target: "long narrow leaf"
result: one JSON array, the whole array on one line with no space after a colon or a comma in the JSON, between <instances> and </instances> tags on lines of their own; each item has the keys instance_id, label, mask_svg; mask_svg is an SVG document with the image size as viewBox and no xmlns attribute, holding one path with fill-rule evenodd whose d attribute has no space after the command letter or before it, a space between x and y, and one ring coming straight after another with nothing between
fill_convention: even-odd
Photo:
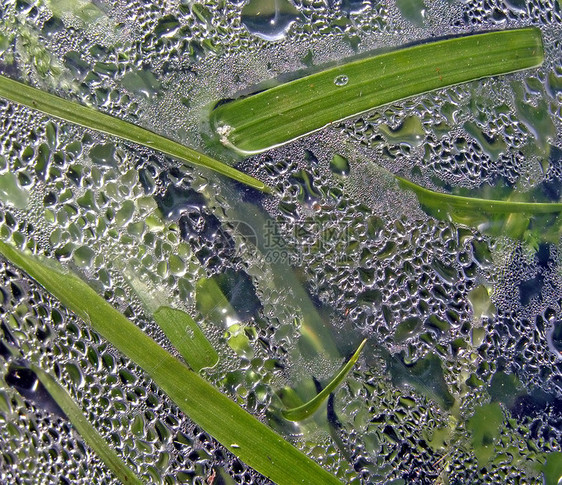
<instances>
[{"instance_id":1,"label":"long narrow leaf","mask_svg":"<svg viewBox=\"0 0 562 485\"><path fill-rule=\"evenodd\" d=\"M536 28L526 28L473 35L423 44L348 63L286 83L250 96L219 105L212 113L211 122L224 143L243 153L257 153L285 143L339 121L393 101L452 85L489 76L507 73L540 65L543 60L543 48L540 30Z\"/></svg>"},{"instance_id":2,"label":"long narrow leaf","mask_svg":"<svg viewBox=\"0 0 562 485\"><path fill-rule=\"evenodd\" d=\"M414 191L423 209L432 216L442 220L446 220L474 227L486 234L494 236L504 235L512 238L525 240L533 246L542 241L549 242L557 242L562 234L561 218L562 214L562 202L528 202L508 200L499 200L469 197L438 192L422 187L404 178L395 176L401 187Z\"/></svg>"},{"instance_id":3,"label":"long narrow leaf","mask_svg":"<svg viewBox=\"0 0 562 485\"><path fill-rule=\"evenodd\" d=\"M29 254L21 252L5 242L0 241L0 253L14 264L25 271L54 296L67 308L74 312L126 356L145 370L162 390L195 422L251 467L279 484L313 483L332 484L340 483L337 479L273 431L244 410L161 347L125 317L111 306L83 281L76 276L65 271L54 262L41 260Z\"/></svg>"},{"instance_id":4,"label":"long narrow leaf","mask_svg":"<svg viewBox=\"0 0 562 485\"><path fill-rule=\"evenodd\" d=\"M208 156L165 137L125 121L103 113L89 107L56 96L0 75L0 96L10 101L18 103L40 111L54 117L133 142L164 153L180 160L188 165L192 165L205 167L263 192L271 192L270 188L262 182Z\"/></svg>"},{"instance_id":5,"label":"long narrow leaf","mask_svg":"<svg viewBox=\"0 0 562 485\"><path fill-rule=\"evenodd\" d=\"M300 421L312 415L336 388L340 385L351 370L359 358L360 354L368 339L364 339L348 362L341 369L325 388L312 399L306 403L298 407L283 411L283 415L287 420L294 421Z\"/></svg>"},{"instance_id":6,"label":"long narrow leaf","mask_svg":"<svg viewBox=\"0 0 562 485\"><path fill-rule=\"evenodd\" d=\"M408 180L395 175L401 186L414 191L422 204L435 209L440 209L444 212L450 209L466 211L481 211L490 214L506 214L513 213L542 214L562 212L562 203L552 202L524 202L486 199L460 196L438 192L422 187Z\"/></svg>"},{"instance_id":7,"label":"long narrow leaf","mask_svg":"<svg viewBox=\"0 0 562 485\"><path fill-rule=\"evenodd\" d=\"M119 456L108 444L87 419L80 407L76 404L68 393L56 380L56 379L35 364L30 364L29 368L33 371L41 383L69 419L73 426L79 434L103 462L115 475L123 484L142 484L143 482L123 461Z\"/></svg>"}]
</instances>

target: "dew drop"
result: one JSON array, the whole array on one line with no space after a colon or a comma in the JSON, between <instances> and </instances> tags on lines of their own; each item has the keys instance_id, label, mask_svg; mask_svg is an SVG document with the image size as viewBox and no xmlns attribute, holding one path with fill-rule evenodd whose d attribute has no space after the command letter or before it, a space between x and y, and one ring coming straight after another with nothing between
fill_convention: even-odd
<instances>
[{"instance_id":1,"label":"dew drop","mask_svg":"<svg viewBox=\"0 0 562 485\"><path fill-rule=\"evenodd\" d=\"M330 164L330 168L332 172L336 174L341 176L345 176L349 174L350 168L349 161L344 157L338 154L335 154L332 159Z\"/></svg>"},{"instance_id":2,"label":"dew drop","mask_svg":"<svg viewBox=\"0 0 562 485\"><path fill-rule=\"evenodd\" d=\"M95 252L90 248L86 246L81 246L75 250L74 255L74 261L77 266L81 268L86 268L90 267L95 256Z\"/></svg>"},{"instance_id":3,"label":"dew drop","mask_svg":"<svg viewBox=\"0 0 562 485\"><path fill-rule=\"evenodd\" d=\"M16 176L12 171L4 174L0 175L0 200L9 204L19 209L23 209L26 207L28 198L28 192L20 187L20 185Z\"/></svg>"},{"instance_id":4,"label":"dew drop","mask_svg":"<svg viewBox=\"0 0 562 485\"><path fill-rule=\"evenodd\" d=\"M299 17L299 12L291 3L286 0L250 0L242 10L242 22L251 33L267 41L275 41L283 39L289 30L291 26Z\"/></svg>"},{"instance_id":5,"label":"dew drop","mask_svg":"<svg viewBox=\"0 0 562 485\"><path fill-rule=\"evenodd\" d=\"M334 80L334 84L337 86L344 86L348 84L349 80L348 76L344 75L337 75Z\"/></svg>"}]
</instances>

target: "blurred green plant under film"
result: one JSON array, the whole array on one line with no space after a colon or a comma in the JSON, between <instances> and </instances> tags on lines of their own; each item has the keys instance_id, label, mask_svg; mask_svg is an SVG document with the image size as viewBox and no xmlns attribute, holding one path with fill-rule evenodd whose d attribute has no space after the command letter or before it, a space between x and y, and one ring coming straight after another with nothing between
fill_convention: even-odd
<instances>
[{"instance_id":1,"label":"blurred green plant under film","mask_svg":"<svg viewBox=\"0 0 562 485\"><path fill-rule=\"evenodd\" d=\"M296 2L276 0L134 3L43 0L20 0L0 3L0 208L0 441L0 483L331 483L400 484L509 483L558 484L562 478L560 422L562 334L562 106L561 4L556 0L483 6L477 2L373 1Z\"/></svg>"}]
</instances>

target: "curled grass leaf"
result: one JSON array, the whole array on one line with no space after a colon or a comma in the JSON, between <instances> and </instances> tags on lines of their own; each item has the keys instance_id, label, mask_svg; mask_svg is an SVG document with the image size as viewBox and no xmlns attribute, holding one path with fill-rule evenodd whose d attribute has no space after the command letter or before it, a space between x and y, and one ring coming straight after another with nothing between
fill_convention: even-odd
<instances>
[{"instance_id":1,"label":"curled grass leaf","mask_svg":"<svg viewBox=\"0 0 562 485\"><path fill-rule=\"evenodd\" d=\"M10 101L18 103L69 122L73 123L157 150L180 160L189 166L202 166L268 194L272 190L264 183L225 164L206 155L156 133L75 102L70 101L0 75L0 96Z\"/></svg>"},{"instance_id":2,"label":"curled grass leaf","mask_svg":"<svg viewBox=\"0 0 562 485\"><path fill-rule=\"evenodd\" d=\"M343 381L351 370L357 361L368 339L364 339L350 359L334 377L326 387L312 399L306 403L300 406L291 409L285 410L282 413L287 420L294 421L300 421L312 415L328 397Z\"/></svg>"},{"instance_id":3,"label":"curled grass leaf","mask_svg":"<svg viewBox=\"0 0 562 485\"><path fill-rule=\"evenodd\" d=\"M114 474L122 483L135 485L144 483L124 462L119 456L108 444L87 419L81 409L74 401L65 389L59 384L55 378L35 364L30 364L29 368L34 372L38 379L68 418L72 425L83 439L103 462Z\"/></svg>"},{"instance_id":4,"label":"curled grass leaf","mask_svg":"<svg viewBox=\"0 0 562 485\"><path fill-rule=\"evenodd\" d=\"M218 105L211 115L211 122L223 143L242 153L258 153L308 134L333 123L397 100L441 88L489 76L503 74L540 65L544 59L541 33L537 27L478 34L426 43L351 62L283 84L247 97Z\"/></svg>"},{"instance_id":5,"label":"curled grass leaf","mask_svg":"<svg viewBox=\"0 0 562 485\"><path fill-rule=\"evenodd\" d=\"M197 424L248 465L279 484L312 483L334 484L341 483L336 478L261 422L248 413L164 349L109 304L82 280L64 269L54 261L41 259L23 252L0 240L0 253L11 262L25 271L70 310L74 312L117 349L145 370L158 386Z\"/></svg>"}]
</instances>

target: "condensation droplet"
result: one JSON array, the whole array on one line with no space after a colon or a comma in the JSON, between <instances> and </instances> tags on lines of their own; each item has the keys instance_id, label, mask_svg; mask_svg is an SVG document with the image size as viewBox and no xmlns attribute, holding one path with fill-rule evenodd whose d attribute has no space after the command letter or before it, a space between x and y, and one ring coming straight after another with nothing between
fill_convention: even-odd
<instances>
[{"instance_id":1,"label":"condensation droplet","mask_svg":"<svg viewBox=\"0 0 562 485\"><path fill-rule=\"evenodd\" d=\"M348 84L349 80L348 76L344 75L337 75L334 80L334 84L337 86L344 86Z\"/></svg>"},{"instance_id":2,"label":"condensation droplet","mask_svg":"<svg viewBox=\"0 0 562 485\"><path fill-rule=\"evenodd\" d=\"M81 246L75 250L74 255L74 260L75 264L79 267L84 268L90 267L95 256L95 252L90 248L86 246Z\"/></svg>"},{"instance_id":3,"label":"condensation droplet","mask_svg":"<svg viewBox=\"0 0 562 485\"><path fill-rule=\"evenodd\" d=\"M0 175L0 200L13 206L19 209L23 209L27 206L28 194L27 190L22 189L15 174L10 172Z\"/></svg>"},{"instance_id":4,"label":"condensation droplet","mask_svg":"<svg viewBox=\"0 0 562 485\"><path fill-rule=\"evenodd\" d=\"M299 17L299 12L291 3L286 0L250 0L242 10L242 14L241 21L251 33L267 41L275 41L283 39L289 30L292 24L296 22Z\"/></svg>"},{"instance_id":5,"label":"condensation droplet","mask_svg":"<svg viewBox=\"0 0 562 485\"><path fill-rule=\"evenodd\" d=\"M332 159L330 164L330 168L332 172L338 175L342 176L346 176L350 173L350 168L349 161L344 157L338 154L335 154Z\"/></svg>"}]
</instances>

